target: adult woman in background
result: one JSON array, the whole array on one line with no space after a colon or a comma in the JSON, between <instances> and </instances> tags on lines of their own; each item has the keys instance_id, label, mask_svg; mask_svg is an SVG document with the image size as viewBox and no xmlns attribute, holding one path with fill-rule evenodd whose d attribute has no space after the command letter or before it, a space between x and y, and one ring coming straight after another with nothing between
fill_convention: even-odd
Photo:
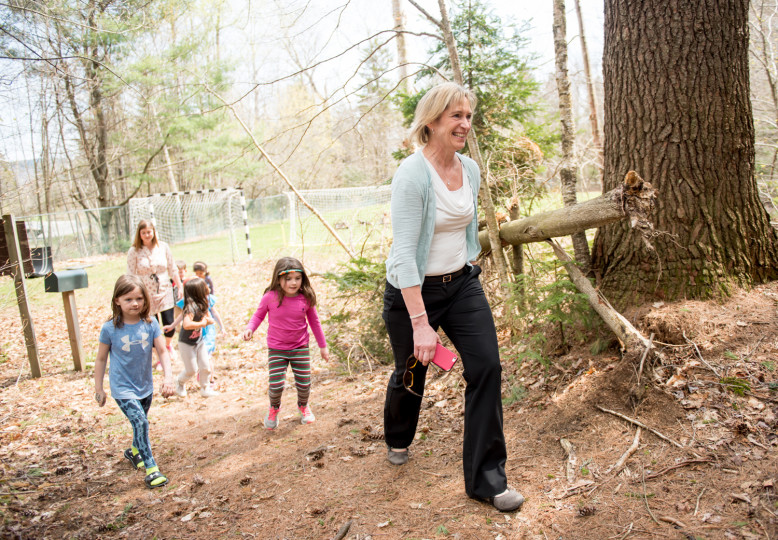
<instances>
[{"instance_id":1,"label":"adult woman in background","mask_svg":"<svg viewBox=\"0 0 778 540\"><path fill-rule=\"evenodd\" d=\"M159 241L154 224L147 220L141 220L138 224L134 241L128 252L127 259L128 269L126 273L140 277L150 293L151 299L151 307L149 315L157 318L162 326L170 325L174 320L174 305L175 301L171 277L178 291L182 291L183 287L170 248L165 242ZM166 343L172 359L173 353L171 342L176 330L172 329L165 333Z\"/></svg>"},{"instance_id":2,"label":"adult woman in background","mask_svg":"<svg viewBox=\"0 0 778 540\"><path fill-rule=\"evenodd\" d=\"M515 511L523 504L524 497L508 487L505 471L506 454L501 397L501 368L496 332L491 312L479 280L480 268L472 263L480 252L477 225L477 198L480 182L479 168L473 160L457 153L464 147L476 101L475 95L469 90L453 83L443 83L433 88L418 102L411 130L412 141L422 148L402 162L393 178L391 208L393 243L386 263L387 277L383 313L395 360L395 369L389 380L384 411L385 436L388 449L387 459L394 465L407 464L418 421L427 367L440 340L436 329L442 328L461 356L466 381L463 456L465 490L469 497L490 501L500 511Z\"/></svg>"}]
</instances>

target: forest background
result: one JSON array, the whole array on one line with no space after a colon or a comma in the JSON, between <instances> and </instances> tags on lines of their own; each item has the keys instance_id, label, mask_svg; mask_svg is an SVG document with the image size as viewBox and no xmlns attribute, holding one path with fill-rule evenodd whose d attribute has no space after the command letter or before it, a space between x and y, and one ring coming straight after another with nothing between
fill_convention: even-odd
<instances>
[{"instance_id":1,"label":"forest background","mask_svg":"<svg viewBox=\"0 0 778 540\"><path fill-rule=\"evenodd\" d=\"M555 51L532 56L528 27L505 16L504 3L464 0L450 4L448 25L439 7L446 2L14 2L0 5L5 165L0 174L1 213L42 213L123 207L131 198L159 192L240 186L250 200L290 188L270 164L270 158L298 188L386 186L400 158L410 150L404 140L408 120L421 93L441 77L461 79L480 94L475 124L487 189L480 194L486 221L519 221L540 211L618 188L628 169L634 168L658 190L651 229L632 229L633 219L591 230L577 246L576 259L588 271L577 248L592 249L594 276L603 291L661 349L648 362L646 391L635 363L576 291L552 251L544 244L515 245L484 264L484 286L494 307L504 361L506 432L513 450L511 473L529 495L527 507L511 522L463 498L454 439L461 429L460 377L440 377L431 382L416 454L407 474L386 469L380 455L379 408L389 359L379 314L384 244L348 262L343 251L305 249L305 259L327 301L326 328L338 365L324 366L317 359L317 382L325 389L318 404L325 412L308 433L287 421L277 440L250 424L264 398L262 355L248 350L235 331L245 320L246 293L268 274L268 251L236 270L205 244L176 245L173 252L189 261L208 254L233 334L224 341L218 357L224 394L216 407L179 399L157 408L166 435L160 445L177 482L159 497L124 488L132 483L116 461L115 437L125 435L111 411L96 412L90 400L91 382L70 370L66 339L52 329L58 302L33 281L33 320L44 320L39 338L46 368L41 381L27 378L11 285L3 281L0 439L8 450L0 478L4 525L17 536L144 534L160 526L142 509L165 501L164 536L226 536L252 530L261 536L332 537L341 522L354 519L353 538L530 533L547 538L546 530L586 539L684 529L686 537L776 537L776 2L606 1L595 9L584 2L584 22L603 37L603 67L592 57L591 77L577 51L583 43L575 2L546 20ZM78 263L90 266L90 288L78 294L88 341L95 338L113 278L123 270L123 254ZM632 424L603 420L603 403L674 436L680 443L635 432L633 443L614 467L606 467L633 441ZM295 493L263 480L265 476L293 479ZM285 523L281 514L291 503L301 518ZM579 461L562 441L573 442L587 456ZM198 414L209 421L180 423L181 414ZM451 35L459 52L459 73L446 36ZM359 460L360 468L339 468L325 464ZM542 466L525 466L522 461L542 455ZM326 488L308 501L312 483ZM256 516L252 509L273 507L278 511ZM455 499L442 510L430 500Z\"/></svg>"}]
</instances>

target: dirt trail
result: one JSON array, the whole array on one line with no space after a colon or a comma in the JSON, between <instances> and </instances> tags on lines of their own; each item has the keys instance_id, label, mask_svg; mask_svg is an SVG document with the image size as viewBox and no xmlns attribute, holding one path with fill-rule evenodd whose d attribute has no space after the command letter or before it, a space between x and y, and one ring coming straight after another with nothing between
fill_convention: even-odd
<instances>
[{"instance_id":1,"label":"dirt trail","mask_svg":"<svg viewBox=\"0 0 778 540\"><path fill-rule=\"evenodd\" d=\"M267 270L258 264L239 275L214 274L229 335L220 342L216 368L221 396L203 400L192 383L188 398L156 399L151 411L154 456L171 481L165 488L149 491L120 455L130 436L129 426L113 402L102 410L93 406L91 377L69 371L69 346L53 323L39 334L46 375L40 379L17 378L24 361L23 345L7 345L17 339L18 312L0 312L0 335L7 361L0 364L0 505L2 538L192 538L331 539L350 522L345 538L507 538L778 538L778 459L776 370L778 366L778 283L740 294L723 304L697 302L646 308L633 317L661 341L680 329L697 342L704 360L720 373L715 377L690 346L668 348L666 366L653 371L670 385L651 388L636 411L626 403L635 372L612 351L593 357L584 346L559 358L548 372L527 363L520 369L508 357L504 362L504 397L518 384L527 391L523 398L505 406L509 482L528 498L520 513L504 514L465 496L461 468L463 381L459 370L429 383L410 463L400 468L388 464L380 437L383 399L389 369L375 366L350 376L341 366L314 358L312 406L318 421L300 425L293 387L286 386L278 430L266 431L261 423L267 410L264 326L249 345L238 338L256 300L256 275ZM608 470L634 441L635 427L596 408L597 404L635 418L685 446L679 449L645 430L623 473L613 478ZM103 305L79 305L83 333L93 346L106 311ZM337 296L318 278L323 319L336 311ZM577 457L569 481L561 438L571 441ZM742 396L720 382L725 376L751 383ZM58 317L54 309L34 311L35 318Z\"/></svg>"}]
</instances>

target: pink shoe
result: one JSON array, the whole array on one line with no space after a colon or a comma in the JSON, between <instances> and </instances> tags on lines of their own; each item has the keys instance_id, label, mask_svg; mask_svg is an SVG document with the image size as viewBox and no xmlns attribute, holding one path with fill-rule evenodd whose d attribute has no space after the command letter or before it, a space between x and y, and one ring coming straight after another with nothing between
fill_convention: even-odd
<instances>
[{"instance_id":1,"label":"pink shoe","mask_svg":"<svg viewBox=\"0 0 778 540\"><path fill-rule=\"evenodd\" d=\"M276 408L271 406L266 417L264 421L264 426L270 430L274 429L278 426L278 422L277 418L280 408Z\"/></svg>"},{"instance_id":2,"label":"pink shoe","mask_svg":"<svg viewBox=\"0 0 778 540\"><path fill-rule=\"evenodd\" d=\"M315 417L308 405L298 407L300 412L302 416L301 421L302 424L309 424L315 422Z\"/></svg>"}]
</instances>

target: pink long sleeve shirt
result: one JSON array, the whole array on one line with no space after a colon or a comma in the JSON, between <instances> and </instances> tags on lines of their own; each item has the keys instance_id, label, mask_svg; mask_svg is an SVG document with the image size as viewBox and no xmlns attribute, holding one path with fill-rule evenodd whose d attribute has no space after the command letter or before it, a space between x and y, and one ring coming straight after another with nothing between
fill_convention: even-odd
<instances>
[{"instance_id":1,"label":"pink long sleeve shirt","mask_svg":"<svg viewBox=\"0 0 778 540\"><path fill-rule=\"evenodd\" d=\"M308 328L309 324L320 349L326 347L326 340L315 307L309 306L308 302L302 294L292 297L285 297L279 307L277 293L269 290L262 298L257 309L246 326L254 333L269 313L269 325L267 339L267 346L272 349L289 350L307 347L309 340Z\"/></svg>"}]
</instances>

